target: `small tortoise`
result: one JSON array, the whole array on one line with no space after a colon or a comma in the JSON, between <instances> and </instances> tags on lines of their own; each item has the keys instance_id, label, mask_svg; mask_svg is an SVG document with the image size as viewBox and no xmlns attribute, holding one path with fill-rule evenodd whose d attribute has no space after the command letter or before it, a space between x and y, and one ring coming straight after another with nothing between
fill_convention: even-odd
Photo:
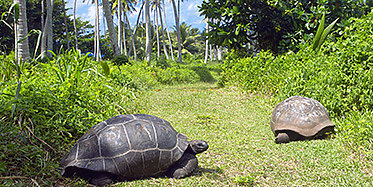
<instances>
[{"instance_id":1,"label":"small tortoise","mask_svg":"<svg viewBox=\"0 0 373 187\"><path fill-rule=\"evenodd\" d=\"M204 152L208 149L208 145L206 141L198 140L188 141L186 136L177 132L167 121L151 115L138 114L132 115L121 115L114 117L95 125L85 134L80 138L69 153L62 159L61 164L63 168L62 176L67 177L71 177L75 176L80 177L95 185L100 186L106 185L118 181L131 180L149 177L165 176L177 178L181 178L190 175L198 165L196 154Z\"/></svg>"},{"instance_id":2,"label":"small tortoise","mask_svg":"<svg viewBox=\"0 0 373 187\"><path fill-rule=\"evenodd\" d=\"M275 141L277 143L287 143L291 141L318 138L326 138L326 132L330 132L333 131L334 125L331 121L326 108L321 105L318 101L309 98L298 96L293 96L281 102L277 105L272 113L270 125L272 130L276 136Z\"/></svg>"}]
</instances>

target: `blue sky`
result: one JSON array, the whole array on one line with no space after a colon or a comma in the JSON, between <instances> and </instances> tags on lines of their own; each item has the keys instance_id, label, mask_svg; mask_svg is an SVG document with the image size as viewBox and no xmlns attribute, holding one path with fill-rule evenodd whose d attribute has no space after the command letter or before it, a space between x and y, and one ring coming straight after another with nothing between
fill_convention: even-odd
<instances>
[{"instance_id":1,"label":"blue sky","mask_svg":"<svg viewBox=\"0 0 373 187\"><path fill-rule=\"evenodd\" d=\"M198 7L202 2L204 0L186 0L181 3L181 14L180 23L185 22L190 25L194 28L198 28L201 32L205 27L205 22L202 20L203 18L199 16ZM95 12L95 7L93 4L87 3L91 0L86 0L85 4L82 0L77 0L77 8L76 12L78 17L82 17L80 18L85 21L89 21L94 26ZM167 23L169 30L173 27L175 23L173 10L172 5L168 0L165 0ZM136 6L136 11L129 15L128 16L131 26L133 27L136 21L140 7L140 5ZM67 3L67 7L72 8L74 0L66 0ZM100 7L100 23L102 26L102 7ZM72 9L67 13L72 15L73 12ZM152 12L151 19L153 19L154 15ZM116 17L115 20L116 21Z\"/></svg>"}]
</instances>

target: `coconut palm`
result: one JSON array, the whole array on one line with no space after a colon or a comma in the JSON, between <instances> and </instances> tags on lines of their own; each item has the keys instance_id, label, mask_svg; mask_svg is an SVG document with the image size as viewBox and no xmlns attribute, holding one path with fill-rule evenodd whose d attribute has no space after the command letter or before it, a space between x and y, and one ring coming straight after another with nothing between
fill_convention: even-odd
<instances>
[{"instance_id":1,"label":"coconut palm","mask_svg":"<svg viewBox=\"0 0 373 187\"><path fill-rule=\"evenodd\" d=\"M68 33L67 20L66 11L65 4L65 0L62 0L63 11L64 13L64 17L65 31L67 48L68 50L70 49L69 40Z\"/></svg>"},{"instance_id":2,"label":"coconut palm","mask_svg":"<svg viewBox=\"0 0 373 187\"><path fill-rule=\"evenodd\" d=\"M73 11L73 19L74 31L75 45L75 49L78 50L78 43L77 34L76 19L76 4L77 0L74 0Z\"/></svg>"},{"instance_id":3,"label":"coconut palm","mask_svg":"<svg viewBox=\"0 0 373 187\"><path fill-rule=\"evenodd\" d=\"M14 3L19 5L19 17L15 24L15 36L16 46L15 44L17 58L18 64L21 59L23 60L27 60L30 58L29 45L29 41L27 37L28 33L27 21L26 8L26 0L14 0Z\"/></svg>"},{"instance_id":4,"label":"coconut palm","mask_svg":"<svg viewBox=\"0 0 373 187\"><path fill-rule=\"evenodd\" d=\"M150 14L150 5L149 0L146 0L144 1L145 5L145 10L146 28L146 50L145 57L148 62L149 66L151 63L151 52L152 48L151 43L151 35Z\"/></svg>"},{"instance_id":5,"label":"coconut palm","mask_svg":"<svg viewBox=\"0 0 373 187\"><path fill-rule=\"evenodd\" d=\"M47 12L43 29L42 37L41 42L41 57L44 58L47 53L48 55L47 51L53 51L53 21L52 17L54 0L46 0Z\"/></svg>"},{"instance_id":6,"label":"coconut palm","mask_svg":"<svg viewBox=\"0 0 373 187\"><path fill-rule=\"evenodd\" d=\"M107 22L107 26L109 31L109 37L111 41L111 44L114 54L115 57L119 55L120 55L120 51L118 46L116 30L115 31L112 15L110 5L108 0L102 0L104 12L104 16L105 16Z\"/></svg>"},{"instance_id":7,"label":"coconut palm","mask_svg":"<svg viewBox=\"0 0 373 187\"><path fill-rule=\"evenodd\" d=\"M178 45L178 62L182 63L182 53L180 32L179 22L180 18L180 0L178 0L177 9L176 6L175 0L170 0L172 1L173 9L174 9L175 23L177 37Z\"/></svg>"}]
</instances>

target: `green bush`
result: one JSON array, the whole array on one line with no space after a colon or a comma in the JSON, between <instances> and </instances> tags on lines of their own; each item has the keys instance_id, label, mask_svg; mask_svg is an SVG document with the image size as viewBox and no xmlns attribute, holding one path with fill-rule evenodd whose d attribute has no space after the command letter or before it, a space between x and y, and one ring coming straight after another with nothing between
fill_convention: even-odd
<instances>
[{"instance_id":1,"label":"green bush","mask_svg":"<svg viewBox=\"0 0 373 187\"><path fill-rule=\"evenodd\" d=\"M157 73L158 81L163 84L167 84L184 83L192 83L197 82L199 77L197 73L194 72L194 71L187 68L170 67L172 68L163 69L159 69L159 72Z\"/></svg>"},{"instance_id":2,"label":"green bush","mask_svg":"<svg viewBox=\"0 0 373 187\"><path fill-rule=\"evenodd\" d=\"M206 82L213 82L217 81L215 79L208 68L204 65L191 65L187 67L192 70L198 75L199 79L199 81Z\"/></svg>"},{"instance_id":3,"label":"green bush","mask_svg":"<svg viewBox=\"0 0 373 187\"><path fill-rule=\"evenodd\" d=\"M131 62L129 61L127 56L123 54L122 55L118 55L118 56L114 58L113 63L115 65L122 65L131 64Z\"/></svg>"},{"instance_id":4,"label":"green bush","mask_svg":"<svg viewBox=\"0 0 373 187\"><path fill-rule=\"evenodd\" d=\"M11 72L9 78L0 83L0 129L1 133L0 148L7 157L1 157L0 170L0 176L9 176L42 177L40 179L47 177L50 182L45 185L52 186L53 182L50 177L54 178L58 176L59 161L74 142L92 126L115 115L136 112L134 89L142 83L134 81L134 77L126 75L127 79L122 79L120 83L115 82L116 78L109 78L99 73L103 71L98 63L86 56L82 56L77 52L70 52L56 56L49 62L26 69L20 76L21 86L18 99L15 100L16 91L18 86L16 73ZM11 116L12 106L16 106L13 119ZM113 75L118 74L114 70Z\"/></svg>"}]
</instances>

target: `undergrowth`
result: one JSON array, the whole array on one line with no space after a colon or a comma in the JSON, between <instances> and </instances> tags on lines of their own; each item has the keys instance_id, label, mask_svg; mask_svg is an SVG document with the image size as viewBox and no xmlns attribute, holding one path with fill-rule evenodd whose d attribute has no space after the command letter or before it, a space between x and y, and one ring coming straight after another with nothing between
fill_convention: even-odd
<instances>
[{"instance_id":1,"label":"undergrowth","mask_svg":"<svg viewBox=\"0 0 373 187\"><path fill-rule=\"evenodd\" d=\"M72 50L56 54L44 62L33 61L33 63L23 62L17 65L14 61L14 55L0 56L0 145L0 174L1 178L0 185L35 185L52 186L63 182L60 176L61 169L59 162L77 139L81 136L92 126L113 116L138 112L138 93L149 89L158 84L193 83L199 81L213 81L210 71L201 72L190 67L203 67L207 69L208 65L191 63L180 66L174 62L170 61L171 66L163 67L156 63L150 66L145 62L137 62L129 60L125 56L121 56L112 61L97 62L87 55L83 55L76 51Z\"/></svg>"}]
</instances>

